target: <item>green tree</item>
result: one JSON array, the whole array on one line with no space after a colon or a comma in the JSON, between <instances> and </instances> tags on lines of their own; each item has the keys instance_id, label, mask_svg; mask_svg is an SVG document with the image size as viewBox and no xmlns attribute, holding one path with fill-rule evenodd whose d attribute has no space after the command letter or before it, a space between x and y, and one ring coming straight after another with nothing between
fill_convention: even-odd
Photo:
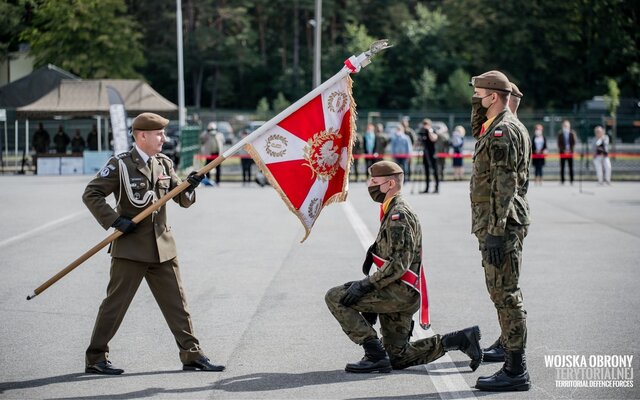
<instances>
[{"instance_id":1,"label":"green tree","mask_svg":"<svg viewBox=\"0 0 640 400\"><path fill-rule=\"evenodd\" d=\"M288 107L291 103L289 100L287 100L283 93L279 92L278 93L276 97L273 101L273 106L272 108L275 114L279 113Z\"/></svg>"},{"instance_id":2,"label":"green tree","mask_svg":"<svg viewBox=\"0 0 640 400\"><path fill-rule=\"evenodd\" d=\"M446 83L442 87L441 103L446 107L455 109L464 108L470 107L472 90L469 86L470 75L462 69L458 68L449 76Z\"/></svg>"},{"instance_id":3,"label":"green tree","mask_svg":"<svg viewBox=\"0 0 640 400\"><path fill-rule=\"evenodd\" d=\"M416 95L411 100L411 106L418 109L424 110L437 104L439 97L436 88L436 76L434 72L428 68L424 68L419 79L411 80Z\"/></svg>"},{"instance_id":4,"label":"green tree","mask_svg":"<svg viewBox=\"0 0 640 400\"><path fill-rule=\"evenodd\" d=\"M52 63L84 78L130 78L139 76L135 68L145 64L140 43L141 35L134 20L128 16L124 0L42 0L35 3L33 24L22 33L21 38L30 44L36 67Z\"/></svg>"},{"instance_id":5,"label":"green tree","mask_svg":"<svg viewBox=\"0 0 640 400\"><path fill-rule=\"evenodd\" d=\"M270 109L269 102L266 97L262 97L258 102L256 108L256 112L258 120L259 119L267 119L270 114Z\"/></svg>"},{"instance_id":6,"label":"green tree","mask_svg":"<svg viewBox=\"0 0 640 400\"><path fill-rule=\"evenodd\" d=\"M18 36L22 28L22 19L24 7L19 4L13 4L10 2L6 1L4 2L0 2L0 61L6 60L10 51L14 51L17 49L18 41Z\"/></svg>"}]
</instances>

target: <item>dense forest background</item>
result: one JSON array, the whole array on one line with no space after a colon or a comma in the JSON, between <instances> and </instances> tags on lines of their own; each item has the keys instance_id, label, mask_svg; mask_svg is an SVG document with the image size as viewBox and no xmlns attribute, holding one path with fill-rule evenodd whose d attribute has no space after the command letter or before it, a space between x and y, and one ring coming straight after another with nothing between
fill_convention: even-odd
<instances>
[{"instance_id":1,"label":"dense forest background","mask_svg":"<svg viewBox=\"0 0 640 400\"><path fill-rule=\"evenodd\" d=\"M491 69L503 70L525 93L525 108L575 108L583 101L607 93L612 82L619 87L621 97L640 97L640 79L638 2L631 0L537 0L497 2L488 0L396 1L374 0L324 0L322 28L322 74L324 80L338 71L346 57L365 51L374 39L388 38L395 46L376 58L356 80L354 91L359 107L367 109L468 109L470 93L469 77ZM187 106L203 108L254 109L266 101L274 105L295 100L310 90L312 81L314 0L182 0L186 97ZM27 43L38 65L52 63L84 78L143 78L168 99L177 102L176 21L176 0L4 0L0 5L0 59Z\"/></svg>"}]
</instances>

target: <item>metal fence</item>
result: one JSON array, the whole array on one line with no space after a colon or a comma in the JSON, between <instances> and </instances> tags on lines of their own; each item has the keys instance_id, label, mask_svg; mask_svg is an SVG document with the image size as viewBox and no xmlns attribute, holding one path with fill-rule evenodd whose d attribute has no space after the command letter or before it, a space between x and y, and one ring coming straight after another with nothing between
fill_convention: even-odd
<instances>
[{"instance_id":1,"label":"metal fence","mask_svg":"<svg viewBox=\"0 0 640 400\"><path fill-rule=\"evenodd\" d=\"M549 179L557 179L559 172L559 161L557 157L556 135L563 119L568 119L579 136L574 169L583 173L586 179L592 179L594 175L591 154L593 150L593 127L598 124L606 126L611 136L611 119L601 113L525 111L520 111L518 117L531 132L535 124L542 123L547 141L549 154L545 168L545 176ZM34 169L31 145L33 132L41 121L53 137L59 125L63 125L66 132L71 136L79 128L85 138L92 125L97 123L98 129L103 131L101 145L108 149L108 120L72 119L70 120L45 120L17 121L9 125L0 123L0 173L32 173ZM617 115L617 134L611 144L613 179L640 180L640 117L636 115ZM219 110L215 112L204 110L190 110L195 125L184 130L181 136L180 169L192 167L194 156L199 150L199 143L198 139L201 128L211 121L225 121L230 122L236 133L254 120L268 120L273 114L257 114L253 111L241 110ZM359 110L357 122L358 131L362 131L367 122L378 123L391 126L407 115L410 119L410 125L417 129L423 118L427 117L434 121L442 122L450 130L457 125L463 125L469 133L469 112L376 111ZM233 158L225 162L222 175L222 180L240 180L241 174L240 163ZM466 135L464 150L468 157L473 151L474 142L470 135ZM444 159L444 173L446 179L452 172L451 159ZM420 174L421 155L416 154L412 162L416 167L416 173ZM464 164L467 174L470 170L470 160L465 160ZM364 173L363 163L359 163L362 170L358 173Z\"/></svg>"}]
</instances>

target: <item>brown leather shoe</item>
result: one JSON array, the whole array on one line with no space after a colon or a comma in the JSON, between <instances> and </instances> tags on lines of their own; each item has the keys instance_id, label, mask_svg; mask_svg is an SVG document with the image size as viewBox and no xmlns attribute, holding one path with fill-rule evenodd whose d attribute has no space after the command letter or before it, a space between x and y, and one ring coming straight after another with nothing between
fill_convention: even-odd
<instances>
[{"instance_id":1,"label":"brown leather shoe","mask_svg":"<svg viewBox=\"0 0 640 400\"><path fill-rule=\"evenodd\" d=\"M120 375L125 371L122 369L120 369L113 366L110 361L106 360L93 364L85 366L85 373L101 374L108 375Z\"/></svg>"},{"instance_id":2,"label":"brown leather shoe","mask_svg":"<svg viewBox=\"0 0 640 400\"><path fill-rule=\"evenodd\" d=\"M183 370L188 371L193 371L197 370L206 371L219 372L224 370L226 366L212 364L207 357L201 357L201 358L192 362L187 364L183 364Z\"/></svg>"}]
</instances>

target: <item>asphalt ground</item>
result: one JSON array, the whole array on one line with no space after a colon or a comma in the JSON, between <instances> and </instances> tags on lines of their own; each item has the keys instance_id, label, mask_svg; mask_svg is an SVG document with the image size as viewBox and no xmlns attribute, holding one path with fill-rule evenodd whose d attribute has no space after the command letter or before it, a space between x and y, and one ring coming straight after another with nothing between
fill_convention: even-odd
<instances>
[{"instance_id":1,"label":"asphalt ground","mask_svg":"<svg viewBox=\"0 0 640 400\"><path fill-rule=\"evenodd\" d=\"M525 245L521 284L528 313L528 364L533 386L529 392L499 394L480 392L472 388L478 376L494 373L500 364L484 364L473 374L463 353L455 351L426 367L418 366L388 374L348 374L343 371L345 364L362 358L362 349L348 340L325 306L324 294L330 287L361 277L364 237L378 232L378 210L361 182L350 185L349 206L338 204L325 207L308 240L301 244L303 229L272 188L227 183L215 188L198 188L198 202L188 210L171 203L168 217L177 242L184 286L198 339L213 361L228 366L223 373L182 372L175 343L147 286L143 283L111 345L111 360L127 372L116 378L84 374L84 354L108 279L110 257L104 249L32 301L24 300L28 293L107 235L84 207L80 198L89 176L62 177L2 176L0 180L0 273L0 399L128 399L132 398L221 399L424 399L455 398L540 399L573 398L579 399L640 398L638 371L640 351L640 282L638 275L640 252L640 183L615 183L603 188L592 182L572 186L549 182L529 190L533 221ZM432 330L416 332L416 337L440 334L477 324L482 328L484 346L493 342L499 334L496 314L487 294L476 240L470 233L468 182L443 182L440 195L418 194L423 185L407 183L403 191L422 221L431 310ZM632 355L632 388L556 388L561 375L576 371L545 365L545 356L582 357ZM359 220L364 222L358 234L352 225Z\"/></svg>"}]
</instances>

